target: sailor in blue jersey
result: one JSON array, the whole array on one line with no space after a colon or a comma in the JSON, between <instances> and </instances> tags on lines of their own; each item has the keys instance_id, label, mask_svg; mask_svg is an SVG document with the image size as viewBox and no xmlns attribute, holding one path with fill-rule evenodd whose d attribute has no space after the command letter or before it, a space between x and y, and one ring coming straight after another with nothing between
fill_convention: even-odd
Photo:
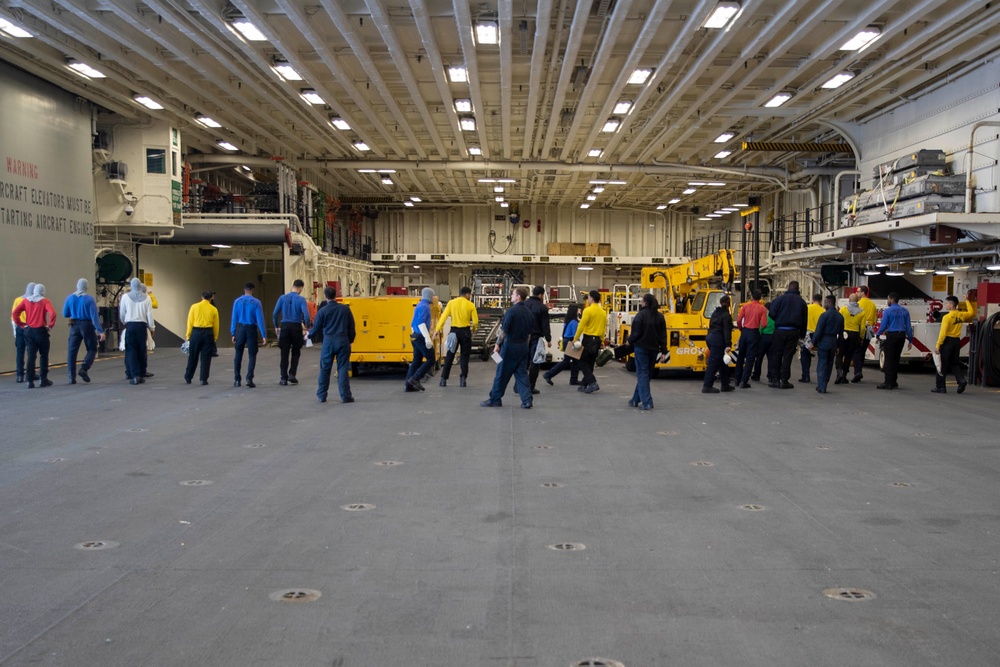
<instances>
[{"instance_id":1,"label":"sailor in blue jersey","mask_svg":"<svg viewBox=\"0 0 1000 667\"><path fill-rule=\"evenodd\" d=\"M302 346L310 324L307 300L301 294L305 283L300 279L296 279L293 283L292 291L281 296L276 303L273 315L280 353L280 385L297 384L296 374Z\"/></svg>"},{"instance_id":2,"label":"sailor in blue jersey","mask_svg":"<svg viewBox=\"0 0 1000 667\"><path fill-rule=\"evenodd\" d=\"M266 344L266 326L261 302L253 296L255 288L254 282L247 282L244 287L244 295L234 301L231 323L231 333L232 341L235 345L234 368L234 386L238 388L241 384L241 369L244 350L248 352L248 363L246 377L246 387L255 389L254 378L256 361L258 350L258 343L257 332L260 332L262 344Z\"/></svg>"},{"instance_id":3,"label":"sailor in blue jersey","mask_svg":"<svg viewBox=\"0 0 1000 667\"><path fill-rule=\"evenodd\" d=\"M67 364L70 384L75 384L77 375L85 382L91 382L88 373L95 360L99 340L104 340L105 336L100 320L95 298L88 294L89 282L82 278L77 281L77 290L66 299L63 310L63 317L68 319L70 327ZM77 356L82 342L87 353L77 373Z\"/></svg>"}]
</instances>

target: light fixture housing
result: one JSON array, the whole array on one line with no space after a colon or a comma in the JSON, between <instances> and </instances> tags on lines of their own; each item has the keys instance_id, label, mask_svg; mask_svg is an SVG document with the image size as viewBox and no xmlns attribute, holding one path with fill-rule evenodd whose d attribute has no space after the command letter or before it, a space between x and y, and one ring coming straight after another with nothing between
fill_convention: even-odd
<instances>
[{"instance_id":1,"label":"light fixture housing","mask_svg":"<svg viewBox=\"0 0 1000 667\"><path fill-rule=\"evenodd\" d=\"M267 41L267 37L254 25L244 18L236 20L231 24L243 37L249 41Z\"/></svg>"},{"instance_id":2,"label":"light fixture housing","mask_svg":"<svg viewBox=\"0 0 1000 667\"><path fill-rule=\"evenodd\" d=\"M844 71L835 75L830 79L820 86L825 89L834 89L838 88L855 77L855 73L848 71Z\"/></svg>"},{"instance_id":3,"label":"light fixture housing","mask_svg":"<svg viewBox=\"0 0 1000 667\"><path fill-rule=\"evenodd\" d=\"M714 141L714 143L725 143L731 140L736 134L732 132L724 132L717 137Z\"/></svg>"},{"instance_id":4,"label":"light fixture housing","mask_svg":"<svg viewBox=\"0 0 1000 667\"><path fill-rule=\"evenodd\" d=\"M448 75L451 83L463 83L468 81L468 74L466 68L463 66L455 66L453 67L448 67Z\"/></svg>"},{"instance_id":5,"label":"light fixture housing","mask_svg":"<svg viewBox=\"0 0 1000 667\"><path fill-rule=\"evenodd\" d=\"M633 101L626 99L620 99L616 104L613 110L613 113L619 115L623 115L627 114L633 105Z\"/></svg>"},{"instance_id":6,"label":"light fixture housing","mask_svg":"<svg viewBox=\"0 0 1000 667\"><path fill-rule=\"evenodd\" d=\"M505 201L500 203L500 207L503 208L507 208L509 207L509 203Z\"/></svg>"},{"instance_id":7,"label":"light fixture housing","mask_svg":"<svg viewBox=\"0 0 1000 667\"><path fill-rule=\"evenodd\" d=\"M715 8L709 15L701 27L709 29L721 29L726 27L741 8L739 2L726 1L718 3Z\"/></svg>"},{"instance_id":8,"label":"light fixture housing","mask_svg":"<svg viewBox=\"0 0 1000 667\"><path fill-rule=\"evenodd\" d=\"M412 196L410 198L411 202L419 203L423 201L422 200L420 197Z\"/></svg>"},{"instance_id":9,"label":"light fixture housing","mask_svg":"<svg viewBox=\"0 0 1000 667\"><path fill-rule=\"evenodd\" d=\"M476 130L476 120L474 116L464 116L459 118L460 128L464 131L468 131L472 132Z\"/></svg>"},{"instance_id":10,"label":"light fixture housing","mask_svg":"<svg viewBox=\"0 0 1000 667\"><path fill-rule=\"evenodd\" d=\"M224 141L217 141L217 145L221 148L228 151L234 152L239 151L238 147L228 142Z\"/></svg>"},{"instance_id":11,"label":"light fixture housing","mask_svg":"<svg viewBox=\"0 0 1000 667\"><path fill-rule=\"evenodd\" d=\"M670 205L680 203L681 200L678 198L673 198L666 202Z\"/></svg>"},{"instance_id":12,"label":"light fixture housing","mask_svg":"<svg viewBox=\"0 0 1000 667\"><path fill-rule=\"evenodd\" d=\"M345 120L338 116L334 116L329 121L332 126L338 130L347 131L351 129L349 123Z\"/></svg>"},{"instance_id":13,"label":"light fixture housing","mask_svg":"<svg viewBox=\"0 0 1000 667\"><path fill-rule=\"evenodd\" d=\"M986 263L983 267L985 271L1000 271L1000 257L994 257Z\"/></svg>"},{"instance_id":14,"label":"light fixture housing","mask_svg":"<svg viewBox=\"0 0 1000 667\"><path fill-rule=\"evenodd\" d=\"M381 179L381 183L385 185L393 185L394 183L391 177L382 177Z\"/></svg>"},{"instance_id":15,"label":"light fixture housing","mask_svg":"<svg viewBox=\"0 0 1000 667\"><path fill-rule=\"evenodd\" d=\"M152 110L161 110L165 108L162 105L146 95L133 95L134 102L135 101L146 108Z\"/></svg>"},{"instance_id":16,"label":"light fixture housing","mask_svg":"<svg viewBox=\"0 0 1000 667\"><path fill-rule=\"evenodd\" d=\"M696 192L696 188L687 188L681 193L684 195L688 195L692 194Z\"/></svg>"},{"instance_id":17,"label":"light fixture housing","mask_svg":"<svg viewBox=\"0 0 1000 667\"><path fill-rule=\"evenodd\" d=\"M592 157L597 158L601 157L603 153L603 149L596 148L594 149L590 149L588 153L588 157Z\"/></svg>"},{"instance_id":18,"label":"light fixture housing","mask_svg":"<svg viewBox=\"0 0 1000 667\"><path fill-rule=\"evenodd\" d=\"M402 204L406 207L414 207L414 203L412 202L407 201Z\"/></svg>"},{"instance_id":19,"label":"light fixture housing","mask_svg":"<svg viewBox=\"0 0 1000 667\"><path fill-rule=\"evenodd\" d=\"M587 201L594 201L597 199L597 195L596 195L590 194L592 195L587 195L586 198Z\"/></svg>"},{"instance_id":20,"label":"light fixture housing","mask_svg":"<svg viewBox=\"0 0 1000 667\"><path fill-rule=\"evenodd\" d=\"M781 106L788 101L795 95L791 92L785 91L775 95L763 105L766 108L776 108Z\"/></svg>"},{"instance_id":21,"label":"light fixture housing","mask_svg":"<svg viewBox=\"0 0 1000 667\"><path fill-rule=\"evenodd\" d=\"M881 274L880 270L870 266L865 268L862 272L864 276L875 276Z\"/></svg>"},{"instance_id":22,"label":"light fixture housing","mask_svg":"<svg viewBox=\"0 0 1000 667\"><path fill-rule=\"evenodd\" d=\"M503 196L495 196L495 201L497 202L501 202L505 201L505 197Z\"/></svg>"},{"instance_id":23,"label":"light fixture housing","mask_svg":"<svg viewBox=\"0 0 1000 667\"><path fill-rule=\"evenodd\" d=\"M585 271L590 271L594 270L594 267L590 266L580 266L579 265L578 270Z\"/></svg>"},{"instance_id":24,"label":"light fixture housing","mask_svg":"<svg viewBox=\"0 0 1000 667\"><path fill-rule=\"evenodd\" d=\"M475 26L476 40L478 44L491 45L495 45L499 43L499 31L497 23L493 21L478 21Z\"/></svg>"},{"instance_id":25,"label":"light fixture housing","mask_svg":"<svg viewBox=\"0 0 1000 667\"><path fill-rule=\"evenodd\" d=\"M605 188L602 186L597 186L592 189L592 193L599 194L605 191Z\"/></svg>"},{"instance_id":26,"label":"light fixture housing","mask_svg":"<svg viewBox=\"0 0 1000 667\"><path fill-rule=\"evenodd\" d=\"M607 120L603 126L601 131L607 133L612 133L616 131L620 125L622 121L618 118L612 117Z\"/></svg>"},{"instance_id":27,"label":"light fixture housing","mask_svg":"<svg viewBox=\"0 0 1000 667\"><path fill-rule=\"evenodd\" d=\"M31 33L25 30L5 19L0 18L0 33L11 38L30 38L34 36Z\"/></svg>"},{"instance_id":28,"label":"light fixture housing","mask_svg":"<svg viewBox=\"0 0 1000 667\"><path fill-rule=\"evenodd\" d=\"M841 46L839 50L846 51L859 51L863 50L879 39L881 35L881 29L876 26L871 25L858 33L853 37Z\"/></svg>"},{"instance_id":29,"label":"light fixture housing","mask_svg":"<svg viewBox=\"0 0 1000 667\"><path fill-rule=\"evenodd\" d=\"M272 65L272 70L284 81L300 81L304 78L286 61L275 59Z\"/></svg>"},{"instance_id":30,"label":"light fixture housing","mask_svg":"<svg viewBox=\"0 0 1000 667\"><path fill-rule=\"evenodd\" d=\"M473 104L471 99L466 98L454 99L454 107L456 112L461 113L471 113L473 110Z\"/></svg>"},{"instance_id":31,"label":"light fixture housing","mask_svg":"<svg viewBox=\"0 0 1000 667\"><path fill-rule=\"evenodd\" d=\"M628 84L637 85L643 85L651 77L653 70L650 68L640 68L633 71L627 82Z\"/></svg>"},{"instance_id":32,"label":"light fixture housing","mask_svg":"<svg viewBox=\"0 0 1000 667\"><path fill-rule=\"evenodd\" d=\"M371 150L369 146L363 141L354 141L352 144L354 148L360 152L365 152Z\"/></svg>"},{"instance_id":33,"label":"light fixture housing","mask_svg":"<svg viewBox=\"0 0 1000 667\"><path fill-rule=\"evenodd\" d=\"M884 274L891 277L898 277L906 275L898 266L889 268Z\"/></svg>"},{"instance_id":34,"label":"light fixture housing","mask_svg":"<svg viewBox=\"0 0 1000 667\"><path fill-rule=\"evenodd\" d=\"M223 244L212 244L211 243L212 247L222 249L227 249L231 248L231 245Z\"/></svg>"},{"instance_id":35,"label":"light fixture housing","mask_svg":"<svg viewBox=\"0 0 1000 667\"><path fill-rule=\"evenodd\" d=\"M251 262L243 258L234 258L230 260L230 263L236 265L249 265L250 263Z\"/></svg>"},{"instance_id":36,"label":"light fixture housing","mask_svg":"<svg viewBox=\"0 0 1000 667\"><path fill-rule=\"evenodd\" d=\"M656 206L656 210L664 210L668 207L666 204L663 204Z\"/></svg>"},{"instance_id":37,"label":"light fixture housing","mask_svg":"<svg viewBox=\"0 0 1000 667\"><path fill-rule=\"evenodd\" d=\"M581 210L582 209L588 209L590 208L590 204L588 203L584 203L580 205Z\"/></svg>"},{"instance_id":38,"label":"light fixture housing","mask_svg":"<svg viewBox=\"0 0 1000 667\"><path fill-rule=\"evenodd\" d=\"M106 75L87 64L83 62L72 59L68 61L67 66L75 72L85 78L94 79L106 78Z\"/></svg>"},{"instance_id":39,"label":"light fixture housing","mask_svg":"<svg viewBox=\"0 0 1000 667\"><path fill-rule=\"evenodd\" d=\"M963 271L968 270L972 267L970 263L961 259L957 259L950 262L947 266L947 268L953 271L961 270Z\"/></svg>"},{"instance_id":40,"label":"light fixture housing","mask_svg":"<svg viewBox=\"0 0 1000 667\"><path fill-rule=\"evenodd\" d=\"M954 270L944 267L946 268L938 268L933 271L934 275L954 275Z\"/></svg>"},{"instance_id":41,"label":"light fixture housing","mask_svg":"<svg viewBox=\"0 0 1000 667\"><path fill-rule=\"evenodd\" d=\"M504 186L500 185L496 185L493 189L494 193L503 193L505 190Z\"/></svg>"},{"instance_id":42,"label":"light fixture housing","mask_svg":"<svg viewBox=\"0 0 1000 667\"><path fill-rule=\"evenodd\" d=\"M478 146L469 146L468 151L470 155L482 155L482 149Z\"/></svg>"},{"instance_id":43,"label":"light fixture housing","mask_svg":"<svg viewBox=\"0 0 1000 667\"><path fill-rule=\"evenodd\" d=\"M197 115L194 120L205 127L216 129L222 127L222 125L216 121L209 117L201 115Z\"/></svg>"},{"instance_id":44,"label":"light fixture housing","mask_svg":"<svg viewBox=\"0 0 1000 667\"><path fill-rule=\"evenodd\" d=\"M303 100L312 105L323 105L326 103L321 96L313 89L300 89L300 95Z\"/></svg>"},{"instance_id":45,"label":"light fixture housing","mask_svg":"<svg viewBox=\"0 0 1000 667\"><path fill-rule=\"evenodd\" d=\"M714 155L715 160L716 159L724 159L728 157L732 154L732 151L724 150L725 151L721 151Z\"/></svg>"}]
</instances>

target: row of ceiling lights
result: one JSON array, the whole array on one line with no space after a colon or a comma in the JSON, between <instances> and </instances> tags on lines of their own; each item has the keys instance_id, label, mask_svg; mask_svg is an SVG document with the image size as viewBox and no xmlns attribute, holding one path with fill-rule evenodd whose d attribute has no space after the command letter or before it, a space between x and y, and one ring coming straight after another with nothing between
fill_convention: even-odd
<instances>
[{"instance_id":1,"label":"row of ceiling lights","mask_svg":"<svg viewBox=\"0 0 1000 667\"><path fill-rule=\"evenodd\" d=\"M912 275L953 275L955 271L989 271L993 272L1000 271L1000 256L994 256L981 264L977 264L962 258L957 258L943 265L934 265L930 263L922 263L918 261L909 272ZM896 277L906 275L901 269L901 263L892 263L880 262L862 268L862 274L868 276L883 275Z\"/></svg>"}]
</instances>

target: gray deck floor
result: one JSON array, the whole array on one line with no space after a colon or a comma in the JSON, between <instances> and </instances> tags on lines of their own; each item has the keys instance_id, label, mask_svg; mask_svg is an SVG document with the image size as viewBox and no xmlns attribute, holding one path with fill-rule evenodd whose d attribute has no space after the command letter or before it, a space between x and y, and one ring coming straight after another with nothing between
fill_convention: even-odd
<instances>
[{"instance_id":1,"label":"gray deck floor","mask_svg":"<svg viewBox=\"0 0 1000 667\"><path fill-rule=\"evenodd\" d=\"M298 387L278 387L276 350L261 351L256 390L231 388L231 350L222 350L209 387L182 384L182 354L164 349L151 356L152 381L134 388L125 383L120 360L99 360L89 385L66 386L64 369L53 370L54 388L30 390L0 376L0 664L13 665L567 666L598 656L632 667L687 666L1000 665L1000 474L996 391L971 388L963 396L930 394L931 374L902 375L900 392L876 391L879 374L870 368L863 384L834 387L823 397L806 384L786 392L762 388L704 396L696 379L654 380L655 412L641 413L626 407L635 378L614 364L598 371L602 392L586 396L561 382L536 397L535 409L481 409L495 366L474 361L468 389L438 388L436 377L422 394L403 394L398 375L361 376L352 382L357 403L319 405L314 397L317 351L305 350ZM316 588L323 596L312 602L272 602L271 593ZM833 586L872 590L873 600L845 601L823 596ZM104 540L121 546L83 551L74 544ZM583 551L553 550L556 544L585 544ZM341 509L356 502L375 505L367 511Z\"/></svg>"}]
</instances>

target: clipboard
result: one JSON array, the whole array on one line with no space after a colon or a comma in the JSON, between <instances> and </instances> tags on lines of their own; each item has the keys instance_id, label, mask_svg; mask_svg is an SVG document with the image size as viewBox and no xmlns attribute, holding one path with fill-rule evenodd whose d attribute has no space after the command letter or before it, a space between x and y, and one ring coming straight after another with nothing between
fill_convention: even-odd
<instances>
[{"instance_id":1,"label":"clipboard","mask_svg":"<svg viewBox=\"0 0 1000 667\"><path fill-rule=\"evenodd\" d=\"M578 350L573 347L571 342L564 351L564 356L579 360L580 360L584 349L582 345Z\"/></svg>"}]
</instances>

